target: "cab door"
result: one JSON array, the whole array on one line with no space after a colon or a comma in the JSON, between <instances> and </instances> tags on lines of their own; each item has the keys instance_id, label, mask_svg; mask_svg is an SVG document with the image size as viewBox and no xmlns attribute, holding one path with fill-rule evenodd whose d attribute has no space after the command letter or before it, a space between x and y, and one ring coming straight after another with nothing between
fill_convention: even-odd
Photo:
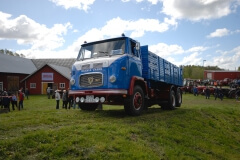
<instances>
[{"instance_id":1,"label":"cab door","mask_svg":"<svg viewBox=\"0 0 240 160\"><path fill-rule=\"evenodd\" d=\"M129 53L129 72L130 78L133 76L137 76L142 77L142 64L141 59L140 50L138 50L136 49L137 43L136 41L130 40Z\"/></svg>"}]
</instances>

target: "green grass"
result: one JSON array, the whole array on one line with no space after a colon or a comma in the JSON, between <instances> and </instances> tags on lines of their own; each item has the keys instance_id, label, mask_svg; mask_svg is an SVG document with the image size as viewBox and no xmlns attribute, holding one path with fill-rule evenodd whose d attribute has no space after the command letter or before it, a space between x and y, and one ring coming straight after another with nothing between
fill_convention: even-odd
<instances>
[{"instance_id":1,"label":"green grass","mask_svg":"<svg viewBox=\"0 0 240 160\"><path fill-rule=\"evenodd\" d=\"M55 110L55 100L49 99L45 96L30 96L29 99L24 101L24 110L20 111L16 110L8 113L0 114L0 159L4 160L9 159L22 159L26 160L39 159L122 159L144 159L148 160L171 159L227 159L236 160L240 158L240 103L232 99L224 99L223 101L211 99L207 100L202 96L195 97L190 94L183 95L183 103L181 107L172 111L163 111L157 105L150 108L138 117L131 117L126 115L122 106L105 106L102 111L87 112L76 109L67 110L63 109Z\"/></svg>"}]
</instances>

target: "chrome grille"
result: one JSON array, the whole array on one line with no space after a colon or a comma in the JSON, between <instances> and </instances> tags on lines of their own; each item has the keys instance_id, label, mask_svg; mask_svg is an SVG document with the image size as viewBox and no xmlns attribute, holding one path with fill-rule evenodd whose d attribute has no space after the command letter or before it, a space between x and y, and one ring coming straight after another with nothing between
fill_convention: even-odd
<instances>
[{"instance_id":1,"label":"chrome grille","mask_svg":"<svg viewBox=\"0 0 240 160\"><path fill-rule=\"evenodd\" d=\"M100 73L95 73L91 74L85 74L80 76L80 86L83 87L95 87L102 86L103 84L103 75Z\"/></svg>"}]
</instances>

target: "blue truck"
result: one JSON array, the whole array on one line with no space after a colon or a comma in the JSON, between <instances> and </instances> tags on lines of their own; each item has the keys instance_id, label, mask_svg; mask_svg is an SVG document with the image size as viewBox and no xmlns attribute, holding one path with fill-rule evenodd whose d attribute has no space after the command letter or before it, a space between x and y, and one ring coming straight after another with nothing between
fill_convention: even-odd
<instances>
[{"instance_id":1,"label":"blue truck","mask_svg":"<svg viewBox=\"0 0 240 160\"><path fill-rule=\"evenodd\" d=\"M70 84L69 96L73 96L76 104L83 110L89 110L87 111L95 110L103 104L118 105L124 105L124 110L128 115L137 116L141 114L144 110L153 105L158 105L165 109L174 109L181 106L182 102L182 93L180 88L183 84L182 69L164 59L149 51L147 46L140 46L140 43L135 40L124 36L114 38L82 44L76 62L72 65Z\"/></svg>"}]
</instances>

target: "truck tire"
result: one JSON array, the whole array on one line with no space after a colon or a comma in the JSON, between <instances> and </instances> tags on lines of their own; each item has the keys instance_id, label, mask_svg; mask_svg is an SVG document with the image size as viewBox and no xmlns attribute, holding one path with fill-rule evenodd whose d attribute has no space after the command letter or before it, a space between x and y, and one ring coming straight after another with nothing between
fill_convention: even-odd
<instances>
[{"instance_id":1,"label":"truck tire","mask_svg":"<svg viewBox=\"0 0 240 160\"><path fill-rule=\"evenodd\" d=\"M165 104L163 104L161 105L162 109L167 110L172 110L176 108L176 95L174 91L175 90L171 90L169 93L169 98L167 103Z\"/></svg>"},{"instance_id":2,"label":"truck tire","mask_svg":"<svg viewBox=\"0 0 240 160\"><path fill-rule=\"evenodd\" d=\"M182 103L182 93L180 89L181 88L177 88L176 97L176 107L180 107Z\"/></svg>"},{"instance_id":3,"label":"truck tire","mask_svg":"<svg viewBox=\"0 0 240 160\"><path fill-rule=\"evenodd\" d=\"M125 111L128 115L135 116L139 116L142 112L144 108L144 94L142 88L139 86L135 86L133 92L133 93L129 98L125 99L124 103L124 107Z\"/></svg>"},{"instance_id":4,"label":"truck tire","mask_svg":"<svg viewBox=\"0 0 240 160\"><path fill-rule=\"evenodd\" d=\"M80 109L82 110L91 111L95 111L97 109L98 105L99 104L79 104Z\"/></svg>"}]
</instances>

